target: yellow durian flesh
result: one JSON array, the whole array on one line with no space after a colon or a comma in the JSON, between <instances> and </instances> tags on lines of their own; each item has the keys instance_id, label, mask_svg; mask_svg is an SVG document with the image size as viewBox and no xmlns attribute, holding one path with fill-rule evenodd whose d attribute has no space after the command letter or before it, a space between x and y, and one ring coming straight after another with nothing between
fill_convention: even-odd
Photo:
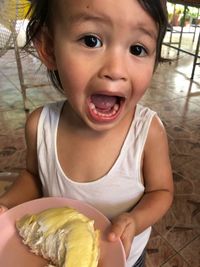
<instances>
[{"instance_id":1,"label":"yellow durian flesh","mask_svg":"<svg viewBox=\"0 0 200 267\"><path fill-rule=\"evenodd\" d=\"M66 207L60 208L52 208L33 215L26 215L21 219L16 222L16 226L24 243L30 247L32 252L36 254L41 255L45 258L51 261L54 265L50 265L48 266L69 267L97 267L99 256L99 230L94 230L94 221L88 218L74 209Z\"/></svg>"}]
</instances>

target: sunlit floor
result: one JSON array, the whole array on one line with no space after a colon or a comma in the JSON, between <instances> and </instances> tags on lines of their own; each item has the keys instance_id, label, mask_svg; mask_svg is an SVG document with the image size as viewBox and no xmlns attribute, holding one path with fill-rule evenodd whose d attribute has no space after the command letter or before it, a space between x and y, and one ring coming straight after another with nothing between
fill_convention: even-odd
<instances>
[{"instance_id":1,"label":"sunlit floor","mask_svg":"<svg viewBox=\"0 0 200 267\"><path fill-rule=\"evenodd\" d=\"M169 137L170 153L173 168L175 189L175 195L173 205L171 209L162 220L154 226L147 250L146 267L157 267L161 266L168 267L200 267L200 149L200 67L196 66L194 81L190 81L193 59L191 56L181 53L179 60L171 63L165 63L159 66L155 74L151 87L142 100L142 103L157 111L164 123ZM25 166L25 155L24 126L27 114L24 110L14 53L11 49L4 56L0 58L0 169L0 192L6 189L13 180L18 172ZM40 68L37 60L31 56L26 56L22 55L22 59L25 82L31 86L27 91L27 105L30 111L43 104L61 99L63 97L53 89L48 83L45 72L42 67ZM171 48L169 55L173 57L177 52ZM164 55L167 56L168 49L164 47ZM41 84L45 86L34 87Z\"/></svg>"}]
</instances>

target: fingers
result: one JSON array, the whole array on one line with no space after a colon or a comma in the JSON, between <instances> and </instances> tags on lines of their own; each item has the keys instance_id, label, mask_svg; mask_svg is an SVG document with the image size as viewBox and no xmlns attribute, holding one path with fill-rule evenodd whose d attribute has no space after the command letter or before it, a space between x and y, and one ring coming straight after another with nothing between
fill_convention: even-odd
<instances>
[{"instance_id":1,"label":"fingers","mask_svg":"<svg viewBox=\"0 0 200 267\"><path fill-rule=\"evenodd\" d=\"M120 238L123 244L126 255L127 258L129 255L133 239L135 235L135 224L133 220L128 213L125 213L121 215L114 220L109 233L108 236L108 240L112 242L117 240Z\"/></svg>"},{"instance_id":2,"label":"fingers","mask_svg":"<svg viewBox=\"0 0 200 267\"><path fill-rule=\"evenodd\" d=\"M124 230L129 223L129 220L124 214L120 216L113 220L112 224L108 237L110 241L115 241L120 238L121 238L122 234L123 234Z\"/></svg>"},{"instance_id":3,"label":"fingers","mask_svg":"<svg viewBox=\"0 0 200 267\"><path fill-rule=\"evenodd\" d=\"M128 258L131 248L132 243L135 235L135 230L132 224L129 224L124 230L124 231L121 237L122 245L123 243L125 253L127 258Z\"/></svg>"}]
</instances>

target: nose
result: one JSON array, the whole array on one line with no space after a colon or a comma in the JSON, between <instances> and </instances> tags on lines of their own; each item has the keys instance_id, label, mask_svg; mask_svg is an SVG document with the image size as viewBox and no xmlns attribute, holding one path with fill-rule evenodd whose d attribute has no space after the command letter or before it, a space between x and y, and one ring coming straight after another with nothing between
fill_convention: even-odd
<instances>
[{"instance_id":1,"label":"nose","mask_svg":"<svg viewBox=\"0 0 200 267\"><path fill-rule=\"evenodd\" d=\"M107 79L113 81L127 81L128 77L127 65L126 62L125 55L119 51L115 50L117 51L110 51L104 55L104 57L102 60L101 68L100 69L99 74L102 79Z\"/></svg>"}]
</instances>

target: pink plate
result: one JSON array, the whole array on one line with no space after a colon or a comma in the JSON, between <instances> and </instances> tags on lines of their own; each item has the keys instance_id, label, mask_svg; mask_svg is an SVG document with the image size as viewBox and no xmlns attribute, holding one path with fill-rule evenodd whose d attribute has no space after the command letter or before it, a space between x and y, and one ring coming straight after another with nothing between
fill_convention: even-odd
<instances>
[{"instance_id":1,"label":"pink plate","mask_svg":"<svg viewBox=\"0 0 200 267\"><path fill-rule=\"evenodd\" d=\"M106 239L106 231L110 225L110 221L101 213L93 207L87 204L77 200L68 199L64 198L48 197L50 198L43 198L27 202L17 206L9 210L0 216L0 266L5 267L45 267L46 261L40 257L35 255L29 251L29 249L21 242L21 238L19 237L15 227L15 222L19 219L24 215L29 213L30 214L39 212L48 208L68 206L76 209L84 214L90 218L95 220L95 228L101 230L100 257L99 263L98 267L125 267L125 255L121 241L119 240L115 242L108 242Z\"/></svg>"}]
</instances>

